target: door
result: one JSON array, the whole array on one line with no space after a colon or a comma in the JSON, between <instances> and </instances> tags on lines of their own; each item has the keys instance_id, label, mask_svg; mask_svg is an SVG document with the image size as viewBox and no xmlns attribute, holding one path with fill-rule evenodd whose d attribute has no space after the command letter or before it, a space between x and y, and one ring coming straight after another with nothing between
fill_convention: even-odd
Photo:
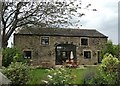
<instances>
[{"instance_id":1,"label":"door","mask_svg":"<svg viewBox=\"0 0 120 86\"><path fill-rule=\"evenodd\" d=\"M73 54L74 60L76 60L76 46L72 44L60 44L56 46L56 61L55 59L56 63L55 61L56 65L61 65L65 62L67 61L65 60L70 60L70 54L72 50Z\"/></svg>"}]
</instances>

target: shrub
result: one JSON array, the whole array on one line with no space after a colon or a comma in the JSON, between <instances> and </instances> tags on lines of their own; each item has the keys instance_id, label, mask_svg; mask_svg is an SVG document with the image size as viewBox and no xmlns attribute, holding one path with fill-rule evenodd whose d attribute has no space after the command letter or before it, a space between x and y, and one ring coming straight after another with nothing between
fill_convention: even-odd
<instances>
[{"instance_id":1,"label":"shrub","mask_svg":"<svg viewBox=\"0 0 120 86\"><path fill-rule=\"evenodd\" d=\"M44 84L51 84L55 85L66 84L71 84L71 82L74 78L75 80L75 76L72 76L71 73L72 70L70 69L58 68L56 69L52 69L48 70L49 72L48 76L47 74L47 79L42 81Z\"/></svg>"},{"instance_id":2,"label":"shrub","mask_svg":"<svg viewBox=\"0 0 120 86\"><path fill-rule=\"evenodd\" d=\"M11 48L6 48L2 50L3 59L2 60L2 65L6 67L10 65L8 64L11 64L11 62L14 62L12 61L17 62L18 61L19 62L24 60L23 57L23 56L19 49L15 47Z\"/></svg>"},{"instance_id":3,"label":"shrub","mask_svg":"<svg viewBox=\"0 0 120 86\"><path fill-rule=\"evenodd\" d=\"M101 69L100 67L101 71L108 72L110 73L115 72L116 68L119 63L119 62L118 58L114 57L110 54L106 53L108 54L105 54L103 58L105 59L102 60L102 64L100 65Z\"/></svg>"},{"instance_id":4,"label":"shrub","mask_svg":"<svg viewBox=\"0 0 120 86\"><path fill-rule=\"evenodd\" d=\"M3 69L3 74L5 74L9 80L10 79L12 82L12 84L27 84L27 82L28 82L30 78L29 73L30 70L28 66L24 63L20 62L16 62L14 63L12 62L8 67Z\"/></svg>"},{"instance_id":5,"label":"shrub","mask_svg":"<svg viewBox=\"0 0 120 86\"><path fill-rule=\"evenodd\" d=\"M103 59L102 62L102 63L98 69L98 71L96 75L89 83L91 84L95 84L99 85L104 84L108 85L111 84L115 84L115 85L120 83L119 77L120 77L119 75L120 71L119 73L120 69L119 71L120 67L119 69L120 65L120 61L115 57L114 57L110 54L105 54Z\"/></svg>"}]
</instances>

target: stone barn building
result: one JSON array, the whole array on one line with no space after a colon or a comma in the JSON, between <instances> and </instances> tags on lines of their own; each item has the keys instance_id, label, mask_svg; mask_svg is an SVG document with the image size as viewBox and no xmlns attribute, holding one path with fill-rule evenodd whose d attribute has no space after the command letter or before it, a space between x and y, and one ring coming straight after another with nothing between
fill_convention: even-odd
<instances>
[{"instance_id":1,"label":"stone barn building","mask_svg":"<svg viewBox=\"0 0 120 86\"><path fill-rule=\"evenodd\" d=\"M31 65L37 66L48 67L53 67L56 65L63 65L63 63L70 60L71 59L77 63L79 65L90 65L97 64L101 62L100 51L104 46L107 41L107 38L109 37L106 36L94 29L69 29L57 28L58 29L52 28L36 28L28 27L30 28L25 28L20 30L14 34L14 42L15 46L19 47L23 53L25 59L31 59Z\"/></svg>"}]
</instances>

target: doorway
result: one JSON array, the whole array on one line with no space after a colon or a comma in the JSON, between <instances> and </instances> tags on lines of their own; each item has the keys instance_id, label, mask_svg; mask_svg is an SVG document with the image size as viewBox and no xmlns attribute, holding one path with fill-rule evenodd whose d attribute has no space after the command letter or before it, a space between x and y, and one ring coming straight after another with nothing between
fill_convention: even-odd
<instances>
[{"instance_id":1,"label":"doorway","mask_svg":"<svg viewBox=\"0 0 120 86\"><path fill-rule=\"evenodd\" d=\"M56 53L56 57L55 64L57 65L61 65L65 62L67 61L65 60L70 60L71 58L71 52L73 55L72 56L74 61L77 61L76 52L76 46L72 44L58 44L55 49Z\"/></svg>"}]
</instances>

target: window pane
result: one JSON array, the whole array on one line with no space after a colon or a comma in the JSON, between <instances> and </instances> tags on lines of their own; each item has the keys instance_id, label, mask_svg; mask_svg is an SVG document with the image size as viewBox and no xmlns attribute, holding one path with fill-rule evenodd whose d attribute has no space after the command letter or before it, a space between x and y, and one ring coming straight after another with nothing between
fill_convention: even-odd
<instances>
[{"instance_id":1,"label":"window pane","mask_svg":"<svg viewBox=\"0 0 120 86\"><path fill-rule=\"evenodd\" d=\"M91 58L91 52L89 51L84 51L84 58L89 59Z\"/></svg>"},{"instance_id":2,"label":"window pane","mask_svg":"<svg viewBox=\"0 0 120 86\"><path fill-rule=\"evenodd\" d=\"M88 45L88 39L82 38L81 41L81 45Z\"/></svg>"},{"instance_id":3,"label":"window pane","mask_svg":"<svg viewBox=\"0 0 120 86\"><path fill-rule=\"evenodd\" d=\"M31 59L31 51L24 51L24 58L28 58Z\"/></svg>"},{"instance_id":4,"label":"window pane","mask_svg":"<svg viewBox=\"0 0 120 86\"><path fill-rule=\"evenodd\" d=\"M49 43L49 37L41 37L41 44L46 45L50 44Z\"/></svg>"}]
</instances>

